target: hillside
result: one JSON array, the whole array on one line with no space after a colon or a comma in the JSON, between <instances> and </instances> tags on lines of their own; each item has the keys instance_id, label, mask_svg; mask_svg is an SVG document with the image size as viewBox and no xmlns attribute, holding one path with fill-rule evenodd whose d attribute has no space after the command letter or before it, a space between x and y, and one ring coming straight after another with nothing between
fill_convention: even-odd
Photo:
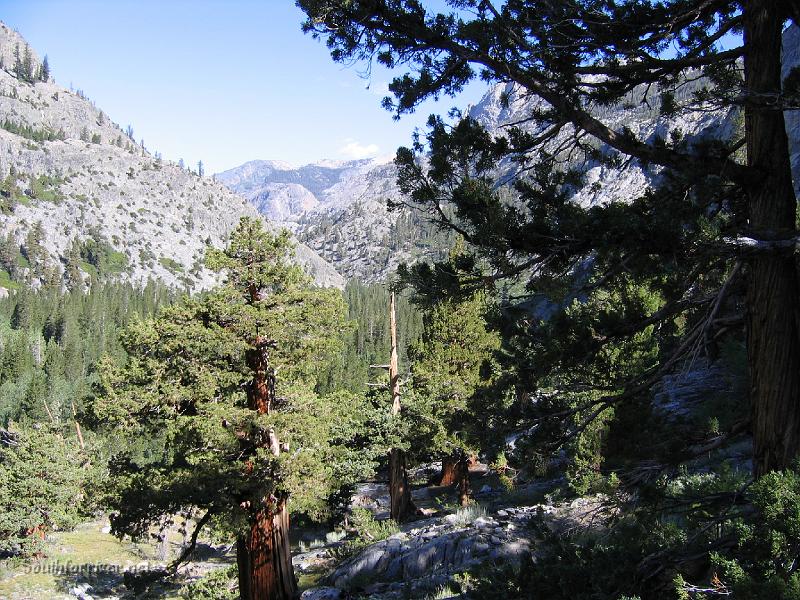
<instances>
[{"instance_id":1,"label":"hillside","mask_svg":"<svg viewBox=\"0 0 800 600\"><path fill-rule=\"evenodd\" d=\"M6 279L10 270L25 274L31 266L31 230L47 255L36 257L51 269L63 270L69 254L80 257L80 265L86 275L101 270L122 280L144 281L152 277L174 286L192 289L206 288L214 282L214 275L202 266L203 250L208 245L220 246L242 215L257 215L256 210L246 201L209 177L201 177L152 153L134 141L80 91L70 91L49 80L41 80L41 62L19 34L0 23L0 125L0 176L3 180L0 201L0 222L5 233ZM297 255L321 284L343 286L341 276L309 249L300 245ZM28 73L15 72L16 48L30 56ZM100 256L92 255L90 248L100 248Z\"/></svg>"}]
</instances>

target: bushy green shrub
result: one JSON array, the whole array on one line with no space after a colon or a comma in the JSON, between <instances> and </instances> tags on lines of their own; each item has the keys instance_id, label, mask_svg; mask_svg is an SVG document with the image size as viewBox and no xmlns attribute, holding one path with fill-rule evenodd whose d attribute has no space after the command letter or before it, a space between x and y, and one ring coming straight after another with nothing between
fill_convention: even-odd
<instances>
[{"instance_id":1,"label":"bushy green shrub","mask_svg":"<svg viewBox=\"0 0 800 600\"><path fill-rule=\"evenodd\" d=\"M755 511L733 522L737 544L735 549L726 555L721 552L711 555L719 584L729 590L737 600L757 600L763 598L778 600L800 600L800 574L797 569L800 558L800 474L797 470L774 472L761 477L749 490L748 497Z\"/></svg>"},{"instance_id":2,"label":"bushy green shrub","mask_svg":"<svg viewBox=\"0 0 800 600\"><path fill-rule=\"evenodd\" d=\"M398 532L399 528L395 521L389 519L378 521L370 510L362 508L355 508L350 515L349 523L355 534L353 538L346 541L343 545L331 550L334 557L341 560L353 555L369 545L387 538Z\"/></svg>"},{"instance_id":3,"label":"bushy green shrub","mask_svg":"<svg viewBox=\"0 0 800 600\"><path fill-rule=\"evenodd\" d=\"M189 600L239 600L237 573L237 567L233 565L228 567L215 570L196 581L184 587L180 593L180 597Z\"/></svg>"}]
</instances>

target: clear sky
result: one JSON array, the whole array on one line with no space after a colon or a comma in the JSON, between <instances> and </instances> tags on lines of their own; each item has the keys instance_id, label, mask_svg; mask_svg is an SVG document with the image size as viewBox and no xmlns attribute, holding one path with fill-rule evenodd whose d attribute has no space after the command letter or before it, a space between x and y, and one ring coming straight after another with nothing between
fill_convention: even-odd
<instances>
[{"instance_id":1,"label":"clear sky","mask_svg":"<svg viewBox=\"0 0 800 600\"><path fill-rule=\"evenodd\" d=\"M429 104L397 122L379 105L391 75L378 67L365 79L362 67L344 67L332 62L324 44L299 31L304 14L288 0L0 0L0 20L17 29L40 55L47 54L54 77L59 84L81 90L123 128L132 124L136 140L144 139L147 148L175 161L182 157L191 166L202 160L208 173L227 169L253 159L282 160L299 165L322 159L345 159L392 155L399 145L410 145L413 128L423 126L428 114L478 101L484 87L478 82L460 97Z\"/></svg>"}]
</instances>

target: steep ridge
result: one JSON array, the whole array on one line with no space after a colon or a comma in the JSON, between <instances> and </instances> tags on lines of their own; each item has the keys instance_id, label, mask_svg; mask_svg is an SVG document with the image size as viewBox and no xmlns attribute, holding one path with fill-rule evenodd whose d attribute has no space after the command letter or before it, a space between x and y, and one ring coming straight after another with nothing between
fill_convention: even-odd
<instances>
[{"instance_id":1,"label":"steep ridge","mask_svg":"<svg viewBox=\"0 0 800 600\"><path fill-rule=\"evenodd\" d=\"M140 282L152 277L182 288L199 289L212 285L217 277L203 266L202 259L206 245L221 246L242 215L256 216L258 212L251 204L211 178L202 177L155 155L134 141L80 91L65 90L51 79L44 82L41 71L42 63L20 35L0 23L0 177L3 181L0 199L0 219L5 245L19 251L17 267L24 272L28 269L25 244L32 229L36 228L50 268L62 270L71 251L89 243L102 246L113 258L115 278ZM343 286L343 280L334 269L307 247L299 245L298 257L321 285ZM21 73L17 55L30 58ZM86 273L93 271L86 259L81 263ZM5 271L16 265L3 265Z\"/></svg>"}]
</instances>

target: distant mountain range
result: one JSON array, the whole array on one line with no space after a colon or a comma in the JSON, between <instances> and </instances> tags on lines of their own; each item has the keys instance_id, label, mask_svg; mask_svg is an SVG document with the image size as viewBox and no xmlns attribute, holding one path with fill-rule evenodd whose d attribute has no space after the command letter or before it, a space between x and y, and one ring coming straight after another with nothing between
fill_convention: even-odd
<instances>
[{"instance_id":1,"label":"distant mountain range","mask_svg":"<svg viewBox=\"0 0 800 600\"><path fill-rule=\"evenodd\" d=\"M368 282L384 280L394 271L399 263L437 254L449 245L447 236L409 210L387 211L387 200L401 200L401 195L396 182L396 170L393 163L373 160L359 160L346 162L325 161L296 168L277 161L253 161L216 175L216 179L250 201L262 214L292 230L298 238L331 263L346 277Z\"/></svg>"},{"instance_id":2,"label":"distant mountain range","mask_svg":"<svg viewBox=\"0 0 800 600\"><path fill-rule=\"evenodd\" d=\"M99 247L112 256L113 276L123 280L144 281L151 277L175 286L191 289L208 288L217 278L203 266L202 259L206 245L223 246L230 231L243 215L258 216L258 212L250 203L210 177L203 177L155 156L128 137L124 131L79 91L68 90L41 77L41 60L18 33L0 23L0 222L4 244L17 254L15 265L0 265L0 286L9 279L8 271L16 269L22 277L32 276L25 247L32 229L37 228L50 266L62 271L71 249ZM298 248L298 257L321 284L342 287L345 280L327 263L302 243ZM98 269L86 252L81 261L86 277ZM30 63L21 69L17 56Z\"/></svg>"}]
</instances>

